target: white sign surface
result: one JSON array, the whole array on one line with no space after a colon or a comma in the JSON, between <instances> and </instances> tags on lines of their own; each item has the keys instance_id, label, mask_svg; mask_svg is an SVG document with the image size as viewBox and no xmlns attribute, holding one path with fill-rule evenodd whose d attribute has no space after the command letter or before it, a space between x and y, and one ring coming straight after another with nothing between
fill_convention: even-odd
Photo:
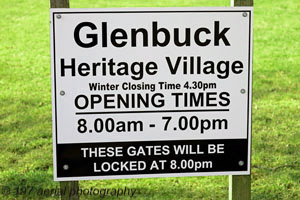
<instances>
[{"instance_id":1,"label":"white sign surface","mask_svg":"<svg viewBox=\"0 0 300 200\"><path fill-rule=\"evenodd\" d=\"M252 51L252 8L162 8L116 9L51 9L52 86L53 90L53 124L55 180L66 180L166 176L236 174L248 174L250 170L251 97ZM180 153L175 149L180 147L180 141L187 141L184 144L195 150L197 155L211 161L207 168L191 169L184 168L184 162L180 156L193 156L193 150ZM125 158L124 162L131 162L130 159L139 160L141 155L130 153L131 147L138 144L142 147L144 163L136 163L139 167L129 167L122 171L119 167L112 168L114 161L118 167L123 161L117 159ZM171 160L166 160L168 168L151 169L153 156L168 156L176 159L179 164L176 170L172 169ZM222 169L218 160L231 159L230 152L240 151L234 141L244 141L244 154L232 161L232 166ZM219 158L209 160L211 143L223 150L214 152ZM69 157L66 161L63 153L68 149L78 153L78 159ZM72 168L71 163L84 161L91 162L79 169ZM101 156L108 158L107 163L97 161ZM200 162L191 157L194 167ZM84 168L87 172L82 174L78 172ZM203 147L203 151L198 149L198 145ZM118 155L116 147L120 147Z\"/></svg>"}]
</instances>

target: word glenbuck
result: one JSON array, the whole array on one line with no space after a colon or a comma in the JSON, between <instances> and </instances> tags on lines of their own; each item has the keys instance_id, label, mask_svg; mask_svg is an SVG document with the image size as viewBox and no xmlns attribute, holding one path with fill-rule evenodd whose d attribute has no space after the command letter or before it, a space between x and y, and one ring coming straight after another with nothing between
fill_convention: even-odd
<instances>
[{"instance_id":1,"label":"word glenbuck","mask_svg":"<svg viewBox=\"0 0 300 200\"><path fill-rule=\"evenodd\" d=\"M165 28L158 28L158 22L154 21L152 24L152 41L151 43L153 47L163 47L168 46L172 39L174 45L179 47L186 46L191 46L192 42L199 46L207 46L213 43L214 46L219 46L221 40L227 46L231 46L225 34L231 29L228 27L220 29L220 21L214 21L213 31L206 27L200 27L195 30L193 34L191 28L185 28L184 35L184 40L180 42L180 38L183 38L180 34L180 28L174 28L172 35L169 30ZM108 26L107 22L101 22L101 47L107 47L111 45L115 47L125 47L129 42L132 48L137 46L138 35L142 35L142 47L148 47L150 42L149 41L150 37L147 29L141 28L136 29L134 28L127 31L121 28L117 28L108 32ZM75 27L74 32L74 38L77 44L81 47L86 48L90 48L100 44L98 41L100 35L96 32L100 30L98 28L93 22L82 22ZM81 38L80 33L82 29L90 29L92 33L87 33L85 38ZM108 42L108 37L110 34L110 44ZM163 35L163 37L159 37L159 35ZM87 37L90 40L86 40Z\"/></svg>"}]
</instances>

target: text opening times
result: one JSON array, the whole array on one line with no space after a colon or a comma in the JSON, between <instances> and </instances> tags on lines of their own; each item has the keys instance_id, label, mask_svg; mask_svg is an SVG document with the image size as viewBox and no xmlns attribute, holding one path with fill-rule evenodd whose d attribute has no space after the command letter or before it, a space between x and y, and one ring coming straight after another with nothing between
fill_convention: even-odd
<instances>
[{"instance_id":1,"label":"text opening times","mask_svg":"<svg viewBox=\"0 0 300 200\"><path fill-rule=\"evenodd\" d=\"M214 118L210 119L206 118L201 118L198 116L194 115L189 117L185 116L176 117L172 116L162 116L157 124L152 122L148 120L119 120L115 118L108 117L97 118L90 120L83 118L78 119L77 124L77 132L81 134L98 134L105 133L109 134L140 133L144 131L151 131L153 129L162 133L177 133L189 131L190 132L195 132L200 134L204 134L208 131L215 132L228 129L229 123L226 118Z\"/></svg>"}]
</instances>

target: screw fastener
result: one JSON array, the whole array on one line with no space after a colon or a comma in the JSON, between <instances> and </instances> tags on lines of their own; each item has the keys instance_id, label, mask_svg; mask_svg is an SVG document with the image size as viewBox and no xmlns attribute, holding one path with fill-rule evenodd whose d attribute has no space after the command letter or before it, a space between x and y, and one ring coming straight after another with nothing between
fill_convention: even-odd
<instances>
[{"instance_id":1,"label":"screw fastener","mask_svg":"<svg viewBox=\"0 0 300 200\"><path fill-rule=\"evenodd\" d=\"M239 161L238 164L239 166L243 166L244 165L244 161Z\"/></svg>"},{"instance_id":2,"label":"screw fastener","mask_svg":"<svg viewBox=\"0 0 300 200\"><path fill-rule=\"evenodd\" d=\"M245 17L247 17L247 13L245 12L243 12L242 16Z\"/></svg>"},{"instance_id":3,"label":"screw fastener","mask_svg":"<svg viewBox=\"0 0 300 200\"><path fill-rule=\"evenodd\" d=\"M241 89L240 91L242 94L246 93L246 90L245 89Z\"/></svg>"},{"instance_id":4,"label":"screw fastener","mask_svg":"<svg viewBox=\"0 0 300 200\"><path fill-rule=\"evenodd\" d=\"M65 91L60 91L60 95L63 96L65 95Z\"/></svg>"},{"instance_id":5,"label":"screw fastener","mask_svg":"<svg viewBox=\"0 0 300 200\"><path fill-rule=\"evenodd\" d=\"M63 169L66 170L70 169L69 168L69 166L67 165L63 165Z\"/></svg>"},{"instance_id":6,"label":"screw fastener","mask_svg":"<svg viewBox=\"0 0 300 200\"><path fill-rule=\"evenodd\" d=\"M57 19L61 19L62 16L59 14L57 15L56 16Z\"/></svg>"}]
</instances>

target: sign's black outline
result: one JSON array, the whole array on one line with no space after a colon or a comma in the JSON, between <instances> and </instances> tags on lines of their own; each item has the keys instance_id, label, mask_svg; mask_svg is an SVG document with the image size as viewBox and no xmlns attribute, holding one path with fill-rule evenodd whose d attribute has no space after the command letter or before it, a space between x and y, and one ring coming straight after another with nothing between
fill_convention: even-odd
<instances>
[{"instance_id":1,"label":"sign's black outline","mask_svg":"<svg viewBox=\"0 0 300 200\"><path fill-rule=\"evenodd\" d=\"M54 101L55 107L55 120L56 150L57 148L58 143L57 130L57 105L56 78L56 66L55 37L55 15L58 14L97 14L95 13L102 14L109 14L107 13L115 14L113 13L118 14L123 13L121 14L132 13L142 13L140 14L147 13L210 13L239 12L244 13L244 12L249 14L249 27L248 60L248 80L247 101L248 99L247 106L247 137L248 145L250 145L250 150L251 152L251 141L249 141L249 112L253 112L249 110L250 102L250 74L251 76L250 72L252 72L252 68L250 68L251 54L251 33L252 35L251 28L252 24L251 17L251 10L231 10L233 11L227 10L209 10L205 11L205 10L201 11L197 10L177 11L148 11L144 10L146 11L92 11L88 12L84 11L83 12L79 11L73 12L54 12L52 13L53 35L53 53L54 77L54 95L55 103ZM251 157L249 161L249 166L251 166L251 161ZM247 150L247 159L250 152L248 151ZM249 172L252 168L248 169L248 165L247 168L247 172L249 169ZM128 142L132 142L130 141L125 141ZM57 155L56 154L56 159L57 159ZM251 102L252 104L252 99Z\"/></svg>"}]
</instances>

